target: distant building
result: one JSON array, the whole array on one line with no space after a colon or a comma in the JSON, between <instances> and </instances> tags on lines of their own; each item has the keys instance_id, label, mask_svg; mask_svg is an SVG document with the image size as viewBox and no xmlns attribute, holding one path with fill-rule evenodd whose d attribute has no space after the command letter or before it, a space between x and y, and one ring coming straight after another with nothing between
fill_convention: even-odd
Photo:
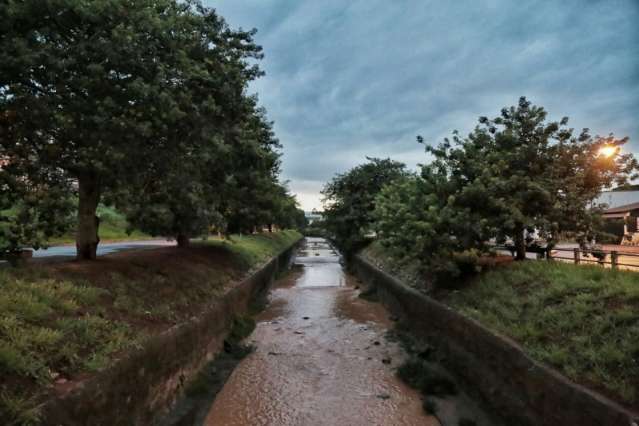
<instances>
[{"instance_id":1,"label":"distant building","mask_svg":"<svg viewBox=\"0 0 639 426\"><path fill-rule=\"evenodd\" d=\"M603 218L607 220L608 224L608 232L618 235L622 233L624 237L621 244L627 244L636 245L639 241L639 190L629 190L625 191L607 191L602 193L596 200L596 204L606 204L607 208L603 213ZM617 232L616 228L619 228Z\"/></svg>"},{"instance_id":2,"label":"distant building","mask_svg":"<svg viewBox=\"0 0 639 426\"><path fill-rule=\"evenodd\" d=\"M608 209L614 208L635 203L639 203L639 190L622 190L618 191L603 191L595 201L596 204L606 204Z\"/></svg>"},{"instance_id":3,"label":"distant building","mask_svg":"<svg viewBox=\"0 0 639 426\"><path fill-rule=\"evenodd\" d=\"M321 221L323 218L322 212L317 211L317 210L310 211L312 212L305 211L305 217L307 218L308 222L309 225L316 221Z\"/></svg>"}]
</instances>

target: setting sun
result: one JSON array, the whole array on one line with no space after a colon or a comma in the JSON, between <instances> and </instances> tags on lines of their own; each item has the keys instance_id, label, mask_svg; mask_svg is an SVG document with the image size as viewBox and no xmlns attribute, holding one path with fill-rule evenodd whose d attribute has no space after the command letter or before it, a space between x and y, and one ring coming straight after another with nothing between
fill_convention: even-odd
<instances>
[{"instance_id":1,"label":"setting sun","mask_svg":"<svg viewBox=\"0 0 639 426\"><path fill-rule=\"evenodd\" d=\"M602 147L601 147L599 151L599 153L601 156L609 158L616 154L618 149L617 147L610 145L606 145Z\"/></svg>"}]
</instances>

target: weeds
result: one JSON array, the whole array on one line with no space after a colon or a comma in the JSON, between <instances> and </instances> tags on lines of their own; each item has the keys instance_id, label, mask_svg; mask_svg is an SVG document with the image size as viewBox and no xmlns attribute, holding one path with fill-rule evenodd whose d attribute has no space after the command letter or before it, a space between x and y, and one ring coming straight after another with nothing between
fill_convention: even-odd
<instances>
[{"instance_id":1,"label":"weeds","mask_svg":"<svg viewBox=\"0 0 639 426\"><path fill-rule=\"evenodd\" d=\"M119 354L139 346L148 333L157 331L197 314L224 292L225 285L244 274L242 273L278 253L300 237L297 232L288 231L265 236L247 236L234 238L233 242L223 243L228 249L221 258L229 258L237 263L237 267L198 260L176 272L172 269L181 267L173 263L168 266L147 261L124 268L125 272L105 271L89 280L71 268L69 274L42 267L0 270L0 414L0 420L10 419L2 424L30 425L37 422L38 414L33 408L45 398L57 378L72 379L78 374L99 371L111 365ZM254 324L249 318L236 318L229 343L233 349L231 356L238 356L246 351L236 344L253 330Z\"/></svg>"},{"instance_id":2,"label":"weeds","mask_svg":"<svg viewBox=\"0 0 639 426\"><path fill-rule=\"evenodd\" d=\"M252 317L243 316L239 316L234 318L231 330L226 340L228 342L231 344L237 344L247 337L252 333L255 328L256 324Z\"/></svg>"},{"instance_id":3,"label":"weeds","mask_svg":"<svg viewBox=\"0 0 639 426\"><path fill-rule=\"evenodd\" d=\"M426 413L430 415L436 415L438 410L438 406L436 401L434 399L426 397L423 401L423 408Z\"/></svg>"},{"instance_id":4,"label":"weeds","mask_svg":"<svg viewBox=\"0 0 639 426\"><path fill-rule=\"evenodd\" d=\"M34 426L40 424L41 420L41 415L33 400L27 399L20 395L13 395L3 391L0 395L0 417L6 422L5 424L9 426Z\"/></svg>"},{"instance_id":5,"label":"weeds","mask_svg":"<svg viewBox=\"0 0 639 426\"><path fill-rule=\"evenodd\" d=\"M574 380L584 382L633 405L639 403L639 297L639 275L635 272L606 270L601 267L537 261L533 262L521 262L498 268L481 276L460 291L447 296L446 302L464 313L501 332L514 338L524 346L532 357L552 365Z\"/></svg>"},{"instance_id":6,"label":"weeds","mask_svg":"<svg viewBox=\"0 0 639 426\"><path fill-rule=\"evenodd\" d=\"M274 255L288 247L300 238L300 234L297 231L287 230L275 233L267 233L252 235L234 235L227 239L222 240L218 239L213 239L206 241L206 244L220 246L232 252L237 258L239 262L239 266L245 270L248 270L263 263Z\"/></svg>"},{"instance_id":7,"label":"weeds","mask_svg":"<svg viewBox=\"0 0 639 426\"><path fill-rule=\"evenodd\" d=\"M418 390L427 395L438 396L442 397L457 394L457 387L451 378L435 365L422 359L413 357L402 364L397 371L398 377L410 386Z\"/></svg>"}]
</instances>

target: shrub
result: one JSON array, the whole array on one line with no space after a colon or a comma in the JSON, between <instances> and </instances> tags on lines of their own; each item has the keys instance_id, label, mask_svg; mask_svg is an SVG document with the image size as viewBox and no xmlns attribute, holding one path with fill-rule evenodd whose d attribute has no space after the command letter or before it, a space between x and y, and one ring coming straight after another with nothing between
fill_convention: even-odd
<instances>
[{"instance_id":1,"label":"shrub","mask_svg":"<svg viewBox=\"0 0 639 426\"><path fill-rule=\"evenodd\" d=\"M431 364L424 360L417 358L413 358L403 363L397 370L398 377L412 387L426 394L436 396L444 396L457 394L457 388L455 384L447 375Z\"/></svg>"}]
</instances>

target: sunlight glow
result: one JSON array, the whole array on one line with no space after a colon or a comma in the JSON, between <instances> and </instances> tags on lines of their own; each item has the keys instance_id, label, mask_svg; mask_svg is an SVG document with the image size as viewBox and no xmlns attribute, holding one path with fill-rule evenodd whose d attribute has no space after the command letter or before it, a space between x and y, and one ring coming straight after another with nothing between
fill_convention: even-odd
<instances>
[{"instance_id":1,"label":"sunlight glow","mask_svg":"<svg viewBox=\"0 0 639 426\"><path fill-rule=\"evenodd\" d=\"M605 145L599 149L599 155L600 155L607 158L611 157L617 153L618 148L614 146L610 145Z\"/></svg>"}]
</instances>

